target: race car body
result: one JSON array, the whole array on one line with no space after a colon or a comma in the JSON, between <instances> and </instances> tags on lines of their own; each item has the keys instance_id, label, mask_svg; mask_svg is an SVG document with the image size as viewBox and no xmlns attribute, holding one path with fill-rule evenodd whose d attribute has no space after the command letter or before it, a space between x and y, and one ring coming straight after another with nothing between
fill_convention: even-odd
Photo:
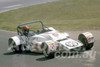
<instances>
[{"instance_id":1,"label":"race car body","mask_svg":"<svg viewBox=\"0 0 100 67\"><path fill-rule=\"evenodd\" d=\"M52 27L47 27L39 20L37 21L29 22L27 23L18 25L17 30L18 35L17 35L13 37L9 38L8 42L9 48L7 49L12 50L15 52L26 51L28 51L42 53L43 53L45 57L49 57L53 55L54 57L54 53L57 51L63 51L61 50L67 51L76 50L78 51L83 49L81 48L85 48L87 50L92 48L94 43L94 38L92 34L88 32L83 33L79 35L78 40L74 40L68 37L70 36L66 33L61 33L56 30ZM36 30L38 31L30 30L27 32L25 33L27 34L23 34L22 26L34 23L38 23L36 22L40 22L42 27L42 30Z\"/></svg>"}]
</instances>

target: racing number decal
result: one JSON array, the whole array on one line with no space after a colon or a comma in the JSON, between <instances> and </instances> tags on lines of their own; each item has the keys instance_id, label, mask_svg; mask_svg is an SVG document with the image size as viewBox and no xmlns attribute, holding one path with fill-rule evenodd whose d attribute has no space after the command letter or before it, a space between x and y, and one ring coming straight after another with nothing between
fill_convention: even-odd
<instances>
[{"instance_id":1,"label":"racing number decal","mask_svg":"<svg viewBox=\"0 0 100 67\"><path fill-rule=\"evenodd\" d=\"M65 44L70 47L74 47L78 45L78 43L77 42L69 41L70 42L66 42Z\"/></svg>"}]
</instances>

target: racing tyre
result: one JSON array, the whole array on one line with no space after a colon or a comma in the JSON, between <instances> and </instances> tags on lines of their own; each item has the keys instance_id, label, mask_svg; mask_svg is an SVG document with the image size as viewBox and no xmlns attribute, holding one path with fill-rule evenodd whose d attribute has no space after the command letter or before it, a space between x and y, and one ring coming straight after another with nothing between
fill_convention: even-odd
<instances>
[{"instance_id":1,"label":"racing tyre","mask_svg":"<svg viewBox=\"0 0 100 67\"><path fill-rule=\"evenodd\" d=\"M20 44L19 46L12 48L13 52L17 53L21 53L22 51L22 46Z\"/></svg>"},{"instance_id":2,"label":"racing tyre","mask_svg":"<svg viewBox=\"0 0 100 67\"><path fill-rule=\"evenodd\" d=\"M85 47L85 50L89 50L93 47L94 43L94 39L93 35L89 32L85 32L85 33L80 34L78 38L78 40L82 42L83 44L84 49Z\"/></svg>"},{"instance_id":3,"label":"racing tyre","mask_svg":"<svg viewBox=\"0 0 100 67\"><path fill-rule=\"evenodd\" d=\"M22 45L18 45L16 46L15 42L11 39L9 39L8 43L10 44L8 45L11 49L13 52L17 53L22 52Z\"/></svg>"},{"instance_id":4,"label":"racing tyre","mask_svg":"<svg viewBox=\"0 0 100 67\"><path fill-rule=\"evenodd\" d=\"M41 47L42 47L44 56L47 58L54 58L55 53L55 49L54 51L55 48L52 48L51 50L51 46L53 45L49 45L45 42L44 42Z\"/></svg>"},{"instance_id":5,"label":"racing tyre","mask_svg":"<svg viewBox=\"0 0 100 67\"><path fill-rule=\"evenodd\" d=\"M68 57L70 55L68 51L64 50L59 51L61 52L61 57L63 58L64 57Z\"/></svg>"},{"instance_id":6,"label":"racing tyre","mask_svg":"<svg viewBox=\"0 0 100 67\"><path fill-rule=\"evenodd\" d=\"M47 58L54 58L55 52L52 52L48 54L47 52L48 48L45 48L47 49L43 51L44 56Z\"/></svg>"}]
</instances>

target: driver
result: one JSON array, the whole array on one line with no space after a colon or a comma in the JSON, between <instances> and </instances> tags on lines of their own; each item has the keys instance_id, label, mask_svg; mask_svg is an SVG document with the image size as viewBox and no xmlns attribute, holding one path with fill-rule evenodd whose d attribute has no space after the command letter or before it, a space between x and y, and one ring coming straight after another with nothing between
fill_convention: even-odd
<instances>
[{"instance_id":1,"label":"driver","mask_svg":"<svg viewBox=\"0 0 100 67\"><path fill-rule=\"evenodd\" d=\"M29 27L26 25L22 26L21 30L22 28L22 33L26 36L30 35L29 34Z\"/></svg>"}]
</instances>

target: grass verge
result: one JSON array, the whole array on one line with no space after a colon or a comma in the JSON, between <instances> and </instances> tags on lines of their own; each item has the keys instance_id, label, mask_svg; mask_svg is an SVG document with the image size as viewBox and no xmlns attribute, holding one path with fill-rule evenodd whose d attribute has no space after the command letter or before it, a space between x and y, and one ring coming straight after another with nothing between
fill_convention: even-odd
<instances>
[{"instance_id":1,"label":"grass verge","mask_svg":"<svg viewBox=\"0 0 100 67\"><path fill-rule=\"evenodd\" d=\"M18 24L24 23L36 20L41 20L43 21L45 25L54 27L55 28L59 30L96 30L100 29L100 0L58 0L60 1L56 1L42 4L34 5L26 7L13 10L8 11L6 12L0 13L0 29L8 30L13 31L15 31Z\"/></svg>"}]
</instances>

